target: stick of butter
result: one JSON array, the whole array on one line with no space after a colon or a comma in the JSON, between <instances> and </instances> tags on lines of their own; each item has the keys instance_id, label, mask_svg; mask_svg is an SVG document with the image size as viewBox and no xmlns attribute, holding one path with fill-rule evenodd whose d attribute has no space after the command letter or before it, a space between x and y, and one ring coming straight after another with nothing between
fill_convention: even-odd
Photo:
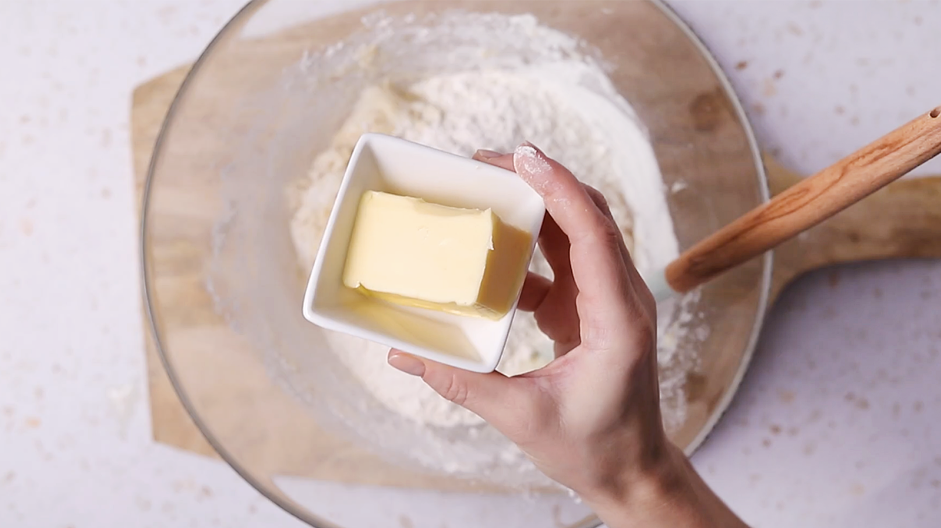
<instances>
[{"instance_id":1,"label":"stick of butter","mask_svg":"<svg viewBox=\"0 0 941 528\"><path fill-rule=\"evenodd\" d=\"M343 278L344 285L370 295L398 304L498 320L508 312L515 301L528 267L532 239L531 234L503 223L491 210L461 209L429 203L420 199L372 191L362 195L351 238Z\"/></svg>"}]
</instances>

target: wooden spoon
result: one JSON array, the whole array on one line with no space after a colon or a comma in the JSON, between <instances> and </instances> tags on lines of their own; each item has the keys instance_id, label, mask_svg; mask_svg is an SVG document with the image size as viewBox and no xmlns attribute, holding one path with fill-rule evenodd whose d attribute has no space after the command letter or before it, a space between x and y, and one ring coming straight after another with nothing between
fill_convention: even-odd
<instances>
[{"instance_id":1,"label":"wooden spoon","mask_svg":"<svg viewBox=\"0 0 941 528\"><path fill-rule=\"evenodd\" d=\"M825 220L901 177L915 168L941 153L941 106L923 115L790 188L731 223L686 251L659 273L645 278L658 300L689 291L711 280L721 274L773 248Z\"/></svg>"}]
</instances>

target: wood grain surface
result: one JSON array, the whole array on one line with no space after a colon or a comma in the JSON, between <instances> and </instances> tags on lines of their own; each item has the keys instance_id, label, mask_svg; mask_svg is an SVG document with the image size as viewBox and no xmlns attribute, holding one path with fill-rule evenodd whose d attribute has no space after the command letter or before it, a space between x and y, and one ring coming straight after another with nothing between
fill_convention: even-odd
<instances>
[{"instance_id":1,"label":"wood grain surface","mask_svg":"<svg viewBox=\"0 0 941 528\"><path fill-rule=\"evenodd\" d=\"M666 279L675 291L684 293L759 255L830 217L904 175L941 152L941 119L939 106L814 175L803 180L776 194L773 199L726 226L686 251L666 268Z\"/></svg>"},{"instance_id":2,"label":"wood grain surface","mask_svg":"<svg viewBox=\"0 0 941 528\"><path fill-rule=\"evenodd\" d=\"M291 218L283 190L309 169L314 150L322 148L348 108L351 89L335 83L357 59L334 67L335 56L295 78L299 57L315 58L362 27L367 10L346 12L281 30L259 39L220 39L212 60L201 63L199 78L175 108L177 118L165 140L147 210L150 221L144 242L151 300L165 354L189 408L222 456L247 476L265 482L282 475L361 484L466 490L467 480L420 471L421 446L410 450L400 444L411 430L386 442L375 437L365 409L382 405L345 383L335 390L349 389L351 399L335 402L321 392L337 393L328 384L349 374L323 347L305 348L323 337L288 305L299 301L291 245L285 225ZM684 187L667 197L680 247L689 247L759 204L765 183L755 165L753 149L734 99L697 43L654 2L531 0L502 4L488 0L404 1L383 6L384 14L406 20L449 9L535 15L544 24L581 39L609 63L608 77L646 125L668 188ZM766 294L762 289L771 259L755 259L708 285L694 301L698 325L709 326L708 334L688 332L681 346L695 347L700 360L696 372L687 372L685 421L670 430L670 439L691 453L725 409L746 366ZM160 426L158 416L182 416L178 409L155 410L155 434L163 441L193 446L197 433ZM412 50L389 63L379 62L380 73L360 82L378 82L413 71ZM341 420L353 425L340 431L323 405L357 404ZM501 478L489 472L478 478L504 488ZM238 212L220 225L230 206ZM217 246L220 227L228 243ZM140 122L159 122L162 116L148 116ZM245 252L252 245L265 250ZM271 494L278 486L265 485Z\"/></svg>"},{"instance_id":3,"label":"wood grain surface","mask_svg":"<svg viewBox=\"0 0 941 528\"><path fill-rule=\"evenodd\" d=\"M806 271L845 262L894 258L941 257L941 178L900 180L780 246L776 251L771 300L775 298L789 282ZM175 392L163 367L150 332L150 321L144 321L148 334L146 347L153 432L156 441L210 457L218 456L187 414ZM141 86L134 92L132 112L132 142L136 181L139 191L143 188L155 140L168 109L188 70L183 67L159 77ZM428 486L449 484L405 473L389 467L364 452L350 449L325 436L321 441L306 445L309 450L321 452L316 464L318 477L351 482L363 482L363 475L370 475L367 483ZM777 195L803 180L800 176L787 170L770 157L765 157L772 193ZM295 474L275 456L282 444L258 446L261 463L275 473ZM181 276L179 302L206 297L199 282ZM718 118L702 123L702 130L723 126L722 121ZM695 109L706 108L709 116L720 111L707 102L695 105ZM154 240L153 244L172 244L172 241ZM180 305L178 310L185 312L191 307ZM186 287L193 289L189 296L183 291ZM274 437L273 442L286 441Z\"/></svg>"}]
</instances>

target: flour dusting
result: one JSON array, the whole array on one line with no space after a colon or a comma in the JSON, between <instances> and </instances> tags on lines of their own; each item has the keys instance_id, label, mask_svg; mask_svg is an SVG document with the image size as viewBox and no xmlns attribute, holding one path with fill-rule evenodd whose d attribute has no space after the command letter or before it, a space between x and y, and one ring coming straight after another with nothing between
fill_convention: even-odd
<instances>
[{"instance_id":1,"label":"flour dusting","mask_svg":"<svg viewBox=\"0 0 941 528\"><path fill-rule=\"evenodd\" d=\"M524 144L518 147L515 151L514 164L519 174L521 168L531 174L542 173L548 171L550 167L546 160L539 156L536 149L532 146Z\"/></svg>"}]
</instances>

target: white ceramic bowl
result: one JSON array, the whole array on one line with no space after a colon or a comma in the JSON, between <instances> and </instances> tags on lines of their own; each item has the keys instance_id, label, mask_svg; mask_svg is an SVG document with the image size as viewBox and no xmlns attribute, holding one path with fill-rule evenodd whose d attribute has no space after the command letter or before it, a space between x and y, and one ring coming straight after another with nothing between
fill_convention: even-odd
<instances>
[{"instance_id":1,"label":"white ceramic bowl","mask_svg":"<svg viewBox=\"0 0 941 528\"><path fill-rule=\"evenodd\" d=\"M497 321L395 305L365 296L344 286L342 280L349 244L361 196L368 191L378 191L419 198L446 206L475 209L490 209L506 223L530 234L533 240L526 263L531 259L546 210L542 198L515 174L506 170L393 137L377 134L365 134L358 142L340 188L305 294L303 312L306 319L324 328L342 332L366 339L425 358L475 372L492 372L500 361L519 299L519 290L511 310Z\"/></svg>"}]
</instances>

